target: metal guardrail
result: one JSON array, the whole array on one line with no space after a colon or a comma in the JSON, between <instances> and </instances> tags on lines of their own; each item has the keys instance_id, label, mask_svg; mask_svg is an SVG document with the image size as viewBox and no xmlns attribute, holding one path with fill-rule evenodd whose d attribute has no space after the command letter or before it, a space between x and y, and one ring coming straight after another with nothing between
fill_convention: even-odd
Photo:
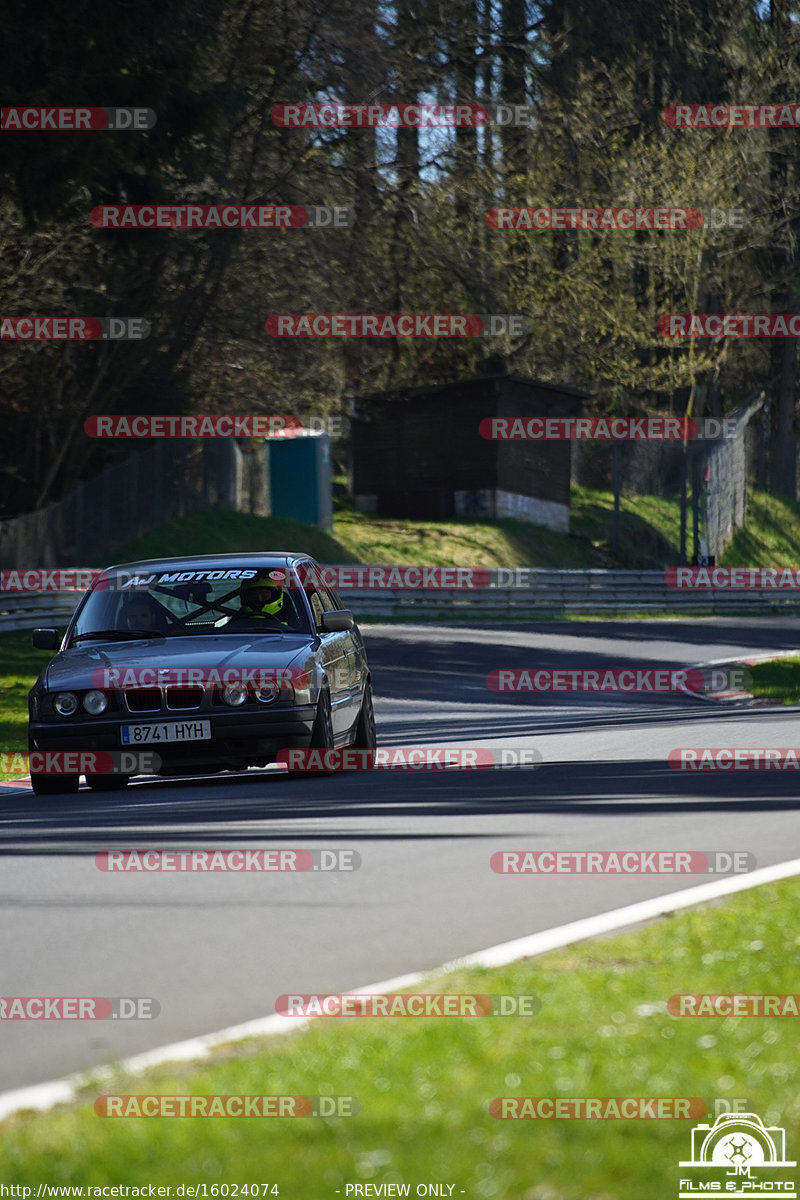
<instances>
[{"instance_id":1,"label":"metal guardrail","mask_svg":"<svg viewBox=\"0 0 800 1200\"><path fill-rule=\"evenodd\" d=\"M54 624L65 626L80 598L80 593L64 593L32 594L0 594L0 633L31 629L37 626Z\"/></svg>"},{"instance_id":2,"label":"metal guardrail","mask_svg":"<svg viewBox=\"0 0 800 1200\"><path fill-rule=\"evenodd\" d=\"M472 621L535 620L558 615L588 613L623 616L633 613L664 612L691 615L723 615L727 613L792 613L800 611L800 589L678 589L666 587L663 571L525 569L521 586L508 585L509 569L489 570L489 586L471 588L379 589L339 589L346 604L353 609L357 619L448 619L459 623ZM0 632L29 629L39 625L55 624L64 626L79 600L79 592L40 594L0 593Z\"/></svg>"},{"instance_id":3,"label":"metal guardrail","mask_svg":"<svg viewBox=\"0 0 800 1200\"><path fill-rule=\"evenodd\" d=\"M339 589L345 602L360 616L416 619L445 618L460 622L472 620L535 620L553 616L576 614L626 615L664 612L689 615L759 614L800 612L800 589L676 588L666 586L663 571L569 570L526 570L524 586L502 585L471 589L446 589L378 591Z\"/></svg>"}]
</instances>

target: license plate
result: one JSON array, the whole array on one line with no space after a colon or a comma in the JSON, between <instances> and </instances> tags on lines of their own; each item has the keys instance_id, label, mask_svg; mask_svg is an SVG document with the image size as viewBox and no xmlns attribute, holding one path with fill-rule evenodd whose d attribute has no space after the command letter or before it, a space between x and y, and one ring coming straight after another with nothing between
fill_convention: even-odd
<instances>
[{"instance_id":1,"label":"license plate","mask_svg":"<svg viewBox=\"0 0 800 1200\"><path fill-rule=\"evenodd\" d=\"M123 725L121 731L122 743L126 745L203 740L211 740L211 722L207 720L174 722L134 725Z\"/></svg>"}]
</instances>

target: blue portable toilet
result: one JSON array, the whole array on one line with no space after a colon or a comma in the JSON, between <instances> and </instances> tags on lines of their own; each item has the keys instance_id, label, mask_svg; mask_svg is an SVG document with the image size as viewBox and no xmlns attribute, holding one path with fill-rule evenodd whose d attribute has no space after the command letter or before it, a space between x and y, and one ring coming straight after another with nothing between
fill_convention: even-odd
<instances>
[{"instance_id":1,"label":"blue portable toilet","mask_svg":"<svg viewBox=\"0 0 800 1200\"><path fill-rule=\"evenodd\" d=\"M331 439L327 432L305 431L297 436L269 439L271 511L273 516L290 519L329 530L333 524Z\"/></svg>"}]
</instances>

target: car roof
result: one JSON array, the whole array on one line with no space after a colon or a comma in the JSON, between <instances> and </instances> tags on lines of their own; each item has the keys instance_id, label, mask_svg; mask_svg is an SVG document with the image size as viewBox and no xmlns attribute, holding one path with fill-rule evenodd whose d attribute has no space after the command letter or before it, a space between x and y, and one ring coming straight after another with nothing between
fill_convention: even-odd
<instances>
[{"instance_id":1,"label":"car roof","mask_svg":"<svg viewBox=\"0 0 800 1200\"><path fill-rule=\"evenodd\" d=\"M128 571L151 571L155 569L174 570L190 570L229 567L235 564L243 564L249 567L264 568L293 565L299 562L310 562L314 565L318 565L310 555L297 552L254 551L222 554L173 557L164 557L120 563L104 568L106 572L123 570Z\"/></svg>"}]
</instances>

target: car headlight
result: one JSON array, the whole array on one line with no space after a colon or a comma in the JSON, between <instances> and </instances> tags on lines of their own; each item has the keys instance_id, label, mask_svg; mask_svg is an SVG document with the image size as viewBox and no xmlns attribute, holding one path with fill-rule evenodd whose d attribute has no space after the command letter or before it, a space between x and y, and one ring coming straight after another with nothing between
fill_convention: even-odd
<instances>
[{"instance_id":1,"label":"car headlight","mask_svg":"<svg viewBox=\"0 0 800 1200\"><path fill-rule=\"evenodd\" d=\"M97 716L105 712L108 706L108 699L105 693L99 690L93 690L86 693L83 699L83 705L86 711L92 715Z\"/></svg>"},{"instance_id":2,"label":"car headlight","mask_svg":"<svg viewBox=\"0 0 800 1200\"><path fill-rule=\"evenodd\" d=\"M225 703L232 707L238 707L246 702L248 694L246 688L234 687L224 689L222 693L222 697Z\"/></svg>"},{"instance_id":3,"label":"car headlight","mask_svg":"<svg viewBox=\"0 0 800 1200\"><path fill-rule=\"evenodd\" d=\"M267 688L258 688L254 690L254 692L256 698L260 703L265 704L272 702L280 695L279 691Z\"/></svg>"},{"instance_id":4,"label":"car headlight","mask_svg":"<svg viewBox=\"0 0 800 1200\"><path fill-rule=\"evenodd\" d=\"M63 692L56 695L53 702L56 712L60 715L66 717L74 715L78 708L78 698L73 692Z\"/></svg>"}]
</instances>

